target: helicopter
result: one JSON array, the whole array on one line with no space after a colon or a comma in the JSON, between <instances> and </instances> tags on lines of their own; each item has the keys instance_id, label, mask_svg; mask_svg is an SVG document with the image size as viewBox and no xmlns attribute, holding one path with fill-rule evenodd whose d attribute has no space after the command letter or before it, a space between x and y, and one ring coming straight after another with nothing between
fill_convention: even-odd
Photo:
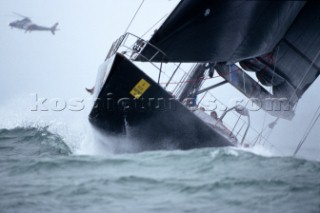
<instances>
[{"instance_id":1,"label":"helicopter","mask_svg":"<svg viewBox=\"0 0 320 213\"><path fill-rule=\"evenodd\" d=\"M24 19L19 20L9 23L9 26L12 28L10 29L15 28L23 30L25 30L25 32L40 31L50 31L54 36L55 34L55 33L58 29L57 30L58 23L56 23L51 27L46 27L38 25L32 22L30 18L22 15L20 14L14 13L14 14L23 18Z\"/></svg>"}]
</instances>

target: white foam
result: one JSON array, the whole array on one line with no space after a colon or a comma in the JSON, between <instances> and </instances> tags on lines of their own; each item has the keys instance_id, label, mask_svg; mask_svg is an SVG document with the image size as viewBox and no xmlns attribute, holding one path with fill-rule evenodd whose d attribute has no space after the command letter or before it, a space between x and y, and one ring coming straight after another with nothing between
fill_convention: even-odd
<instances>
[{"instance_id":1,"label":"white foam","mask_svg":"<svg viewBox=\"0 0 320 213\"><path fill-rule=\"evenodd\" d=\"M253 153L253 154L265 157L278 157L283 155L278 151L275 149L269 146L265 146L258 144L252 147L234 147L231 149L244 151L246 152Z\"/></svg>"},{"instance_id":2,"label":"white foam","mask_svg":"<svg viewBox=\"0 0 320 213\"><path fill-rule=\"evenodd\" d=\"M233 149L225 149L225 152L227 155L236 156L236 157L239 156L239 152L237 150Z\"/></svg>"},{"instance_id":3,"label":"white foam","mask_svg":"<svg viewBox=\"0 0 320 213\"><path fill-rule=\"evenodd\" d=\"M88 119L89 110L88 108L82 111L75 112L66 110L61 112L53 111L32 111L30 107L30 102L29 97L25 96L21 97L16 97L0 107L0 112L1 118L0 129L13 129L18 127L27 128L40 128L48 127L48 131L49 131L62 137L63 141L68 145L72 152L74 154L95 155L101 153L99 148L93 148L97 146L94 139Z\"/></svg>"},{"instance_id":4,"label":"white foam","mask_svg":"<svg viewBox=\"0 0 320 213\"><path fill-rule=\"evenodd\" d=\"M217 150L213 150L215 151L210 152L210 156L214 159L219 155L220 151L219 149Z\"/></svg>"}]
</instances>

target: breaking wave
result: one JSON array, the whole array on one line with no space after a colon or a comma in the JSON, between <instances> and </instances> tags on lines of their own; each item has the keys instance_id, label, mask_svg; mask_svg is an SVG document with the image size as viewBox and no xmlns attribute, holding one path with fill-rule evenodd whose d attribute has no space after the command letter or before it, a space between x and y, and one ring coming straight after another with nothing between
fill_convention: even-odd
<instances>
[{"instance_id":1,"label":"breaking wave","mask_svg":"<svg viewBox=\"0 0 320 213\"><path fill-rule=\"evenodd\" d=\"M9 130L7 129L0 129L0 150L1 156L10 156L14 155L29 156L34 156L32 157L41 156L64 155L71 155L71 150L66 144L61 136L52 133L48 131L48 127L37 128L33 127L25 128L20 127Z\"/></svg>"}]
</instances>

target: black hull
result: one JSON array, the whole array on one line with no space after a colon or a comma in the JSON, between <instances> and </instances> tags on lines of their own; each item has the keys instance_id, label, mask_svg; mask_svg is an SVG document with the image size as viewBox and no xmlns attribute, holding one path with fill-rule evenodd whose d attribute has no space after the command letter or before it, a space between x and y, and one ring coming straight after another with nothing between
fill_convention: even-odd
<instances>
[{"instance_id":1,"label":"black hull","mask_svg":"<svg viewBox=\"0 0 320 213\"><path fill-rule=\"evenodd\" d=\"M105 63L106 67L100 71L95 88L95 91L97 99L89 116L90 123L101 133L106 137L115 136L122 136L129 137L133 144L129 145L135 147L132 151L136 152L141 151L167 149L180 149L184 150L197 148L210 147L233 146L231 142L192 113L188 109L175 99L131 62L122 55L117 53L114 57L109 58ZM129 151L116 141L113 148L118 152ZM143 79L145 85L138 84ZM138 94L137 99L133 96ZM140 92L141 97L138 97Z\"/></svg>"}]
</instances>

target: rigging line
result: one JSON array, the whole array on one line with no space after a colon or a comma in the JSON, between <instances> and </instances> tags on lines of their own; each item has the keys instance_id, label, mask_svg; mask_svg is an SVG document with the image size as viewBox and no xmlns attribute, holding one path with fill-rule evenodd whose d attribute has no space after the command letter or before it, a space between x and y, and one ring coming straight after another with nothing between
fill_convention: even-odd
<instances>
[{"instance_id":1,"label":"rigging line","mask_svg":"<svg viewBox=\"0 0 320 213\"><path fill-rule=\"evenodd\" d=\"M188 83L193 83L198 82L201 80L197 79L191 79L189 80L183 80L176 82L162 82L159 84L173 84ZM215 77L211 77L213 78L207 77L209 78L203 78L201 81L205 81L211 79L220 77L221 76L217 76ZM167 76L169 79L168 75Z\"/></svg>"},{"instance_id":2,"label":"rigging line","mask_svg":"<svg viewBox=\"0 0 320 213\"><path fill-rule=\"evenodd\" d=\"M238 136L245 124L244 122L241 127L238 131L236 135L236 138ZM241 136L241 135L240 134L240 136Z\"/></svg>"},{"instance_id":3,"label":"rigging line","mask_svg":"<svg viewBox=\"0 0 320 213\"><path fill-rule=\"evenodd\" d=\"M274 129L269 129L269 132L267 132L266 136L265 136L267 140L268 140L273 130ZM265 140L262 145L264 146L266 142Z\"/></svg>"},{"instance_id":4,"label":"rigging line","mask_svg":"<svg viewBox=\"0 0 320 213\"><path fill-rule=\"evenodd\" d=\"M217 98L209 91L208 90L208 94L212 96L212 97L216 99L217 103L218 102L223 106L227 108L227 106ZM261 135L262 138L269 144L273 146L274 146L265 136ZM252 126L250 126L250 129L256 133L257 134L259 134L259 131ZM237 112L231 111L231 113L232 113L237 116L239 115L235 113ZM240 115L240 120L241 120L246 123L246 121L245 120L241 118L241 117Z\"/></svg>"},{"instance_id":5,"label":"rigging line","mask_svg":"<svg viewBox=\"0 0 320 213\"><path fill-rule=\"evenodd\" d=\"M148 33L159 23L167 16L168 16L168 13L166 14L159 20L151 27L140 37L142 38Z\"/></svg>"},{"instance_id":6,"label":"rigging line","mask_svg":"<svg viewBox=\"0 0 320 213\"><path fill-rule=\"evenodd\" d=\"M257 143L259 139L259 143L257 144L261 144L262 136L263 133L265 129L262 129L260 133L259 133L254 141L253 145L254 147Z\"/></svg>"},{"instance_id":7,"label":"rigging line","mask_svg":"<svg viewBox=\"0 0 320 213\"><path fill-rule=\"evenodd\" d=\"M255 142L254 141L254 145L256 144L259 139L259 144L261 144L261 141L264 140L263 147L266 142L269 142L267 143L271 144L268 140L270 135L273 130L273 128L270 129L272 130L270 130L268 135L267 136L263 136L263 133L267 128L269 126L265 125L265 123L267 112L264 112L264 118L262 128ZM273 81L276 65L276 60L275 60L273 72L272 79L272 83ZM276 54L276 59L278 56L279 48L278 46ZM271 87L269 90L270 94L271 92ZM258 84L260 84L260 80L259 79ZM272 58L272 63L273 61L273 56ZM277 121L279 118L278 116Z\"/></svg>"},{"instance_id":8,"label":"rigging line","mask_svg":"<svg viewBox=\"0 0 320 213\"><path fill-rule=\"evenodd\" d=\"M314 115L310 122L309 127L307 129L311 128L311 124L314 120L316 116L317 112L318 114L320 109L320 104ZM303 137L303 138L306 137L306 132Z\"/></svg>"},{"instance_id":9,"label":"rigging line","mask_svg":"<svg viewBox=\"0 0 320 213\"><path fill-rule=\"evenodd\" d=\"M200 81L199 79L192 79L188 80L181 80L177 82L171 82L168 84L174 84L187 83L191 83ZM219 76L209 77L203 78L201 81L204 81L217 78L221 78L222 76L217 75ZM186 73L180 66L181 65L181 61L176 69L181 70ZM242 70L238 69L236 70L229 72L231 73L240 71ZM159 84L166 84L169 82L162 82ZM171 77L166 76L169 78Z\"/></svg>"},{"instance_id":10,"label":"rigging line","mask_svg":"<svg viewBox=\"0 0 320 213\"><path fill-rule=\"evenodd\" d=\"M130 22L125 31L125 33L127 33L129 28L131 25L136 16L143 4L145 0L142 0L141 4L140 5L136 11Z\"/></svg>"},{"instance_id":11,"label":"rigging line","mask_svg":"<svg viewBox=\"0 0 320 213\"><path fill-rule=\"evenodd\" d=\"M305 79L313 66L313 65L319 56L320 54L320 48L319 50L312 62L308 68L306 73L305 73L303 77L300 81L296 88L295 88L294 92L290 98L289 101L290 103L292 99L296 93L298 89L301 85L302 83Z\"/></svg>"},{"instance_id":12,"label":"rigging line","mask_svg":"<svg viewBox=\"0 0 320 213\"><path fill-rule=\"evenodd\" d=\"M261 144L264 146L264 145L266 142L266 140L268 140L272 132L274 127L279 119L279 117L277 117L277 119L271 123L263 127L263 128L259 134L259 135L260 136L256 138L255 145L259 138L260 137L259 145L260 144ZM264 140L263 145L262 142L261 142L263 134L268 128L269 126L269 130L265 135L263 139ZM273 125L271 128L270 125L273 124Z\"/></svg>"},{"instance_id":13,"label":"rigging line","mask_svg":"<svg viewBox=\"0 0 320 213\"><path fill-rule=\"evenodd\" d=\"M180 93L180 90L182 86L182 84L178 84L180 83L176 84L176 85L172 92L174 94L177 96L178 93ZM183 73L183 75L180 80L180 81L184 81L186 78L187 74L185 73Z\"/></svg>"},{"instance_id":14,"label":"rigging line","mask_svg":"<svg viewBox=\"0 0 320 213\"><path fill-rule=\"evenodd\" d=\"M255 145L258 141L259 139L259 144L261 144L262 137L263 133L267 128L267 125L265 125L266 118L267 112L264 112L264 117L262 127L260 132L255 142L254 143Z\"/></svg>"},{"instance_id":15,"label":"rigging line","mask_svg":"<svg viewBox=\"0 0 320 213\"><path fill-rule=\"evenodd\" d=\"M201 103L206 95L207 95L208 91L207 90L200 100L197 105L197 109Z\"/></svg>"},{"instance_id":16,"label":"rigging line","mask_svg":"<svg viewBox=\"0 0 320 213\"><path fill-rule=\"evenodd\" d=\"M245 74L245 72L242 72L243 84L244 92L247 93L246 88ZM238 67L238 69L239 69L239 68Z\"/></svg>"},{"instance_id":17,"label":"rigging line","mask_svg":"<svg viewBox=\"0 0 320 213\"><path fill-rule=\"evenodd\" d=\"M272 62L274 66L273 67L273 71L272 76L271 83L273 86L274 77L276 66L277 59L279 50L280 47L278 45L276 53L275 60L274 59L272 54ZM271 90L272 86L271 88L270 86L270 92Z\"/></svg>"},{"instance_id":18,"label":"rigging line","mask_svg":"<svg viewBox=\"0 0 320 213\"><path fill-rule=\"evenodd\" d=\"M199 79L192 79L188 80L183 80L176 82L172 82L172 83L170 82L169 84L174 84L187 83L191 83L200 81ZM215 76L213 77L207 77L202 79L201 81L203 81L209 80L217 78L221 78L223 76ZM236 70L229 72L231 73L241 71L238 69ZM166 84L169 82L162 82L159 84ZM181 70L181 68L177 68L180 70ZM181 62L179 65L180 67Z\"/></svg>"},{"instance_id":19,"label":"rigging line","mask_svg":"<svg viewBox=\"0 0 320 213\"><path fill-rule=\"evenodd\" d=\"M220 101L209 91L208 90L209 95L210 95L216 99L220 104L227 108L228 108L225 104ZM252 126L249 128L255 131L255 132L259 134L259 131L254 128ZM233 71L230 71L230 67L229 66L229 71L232 72L242 71L240 70L242 69L238 67L238 69ZM246 123L246 121L244 121L241 117L241 115L237 118L240 119L244 122ZM246 108L248 104L249 104L250 100L248 100L245 106ZM267 140L264 136L260 136L265 140ZM218 77L222 77L220 76L215 76ZM236 113L234 112L232 111L232 113ZM258 84L260 82L259 80ZM270 143L269 140L268 143Z\"/></svg>"},{"instance_id":20,"label":"rigging line","mask_svg":"<svg viewBox=\"0 0 320 213\"><path fill-rule=\"evenodd\" d=\"M261 135L262 135L265 129L266 113L267 114L265 111L264 116L262 127L260 134ZM259 143L260 144L262 139L260 136Z\"/></svg>"},{"instance_id":21,"label":"rigging line","mask_svg":"<svg viewBox=\"0 0 320 213\"><path fill-rule=\"evenodd\" d=\"M176 82L169 83L172 84L188 83L191 83L196 82L201 80L198 79L192 79L188 80L183 80ZM201 81L203 81L217 78L221 78L222 76L217 75L219 76L207 77L202 79ZM237 70L230 71L228 74L241 71L241 69L237 69ZM162 82L159 84L167 84L167 82ZM177 69L182 70L180 67ZM180 66L181 62L180 64L177 66Z\"/></svg>"},{"instance_id":22,"label":"rigging line","mask_svg":"<svg viewBox=\"0 0 320 213\"><path fill-rule=\"evenodd\" d=\"M307 76L313 66L313 65L318 58L320 53L320 48L318 52L316 55L312 61L312 62L308 68L307 71L301 79L299 83L295 89L293 94L291 96L289 100L289 104L296 93L298 89L304 80ZM312 124L312 119L310 125L312 126L307 131L304 136L299 143L293 155L296 155L299 151L301 147L306 140L311 131L314 126L316 122L319 118L320 116L320 112L319 114L314 122ZM318 108L315 114L313 119L315 118L316 114L319 109L319 108ZM298 104L295 104L295 108L297 105ZM318 106L320 107L320 105Z\"/></svg>"},{"instance_id":23,"label":"rigging line","mask_svg":"<svg viewBox=\"0 0 320 213\"><path fill-rule=\"evenodd\" d=\"M274 129L274 127L277 123L280 118L281 117L277 117L277 119L276 120L269 124L268 123L269 131L267 135L266 133L266 137L268 140L270 136ZM272 124L272 125L270 128L271 123ZM266 126L265 129L267 128Z\"/></svg>"},{"instance_id":24,"label":"rigging line","mask_svg":"<svg viewBox=\"0 0 320 213\"><path fill-rule=\"evenodd\" d=\"M261 135L261 132L260 132L253 141L254 141L253 144L253 146L255 146L257 142Z\"/></svg>"},{"instance_id":25,"label":"rigging line","mask_svg":"<svg viewBox=\"0 0 320 213\"><path fill-rule=\"evenodd\" d=\"M180 67L181 63L179 63L179 64L173 72L174 73L170 76L169 80L166 84L164 88L166 89L171 82L176 73Z\"/></svg>"},{"instance_id":26,"label":"rigging line","mask_svg":"<svg viewBox=\"0 0 320 213\"><path fill-rule=\"evenodd\" d=\"M311 119L315 121L311 122L312 123L309 129L307 129L307 131L305 135L299 143L293 155L296 155L306 140L310 133L313 128L320 117L320 112L318 113L318 112L320 108L320 104L317 111L318 115L315 114L313 119Z\"/></svg>"},{"instance_id":27,"label":"rigging line","mask_svg":"<svg viewBox=\"0 0 320 213\"><path fill-rule=\"evenodd\" d=\"M180 80L181 83L178 82L176 85L176 87L173 92L175 92L175 95L178 96L180 95L183 89L183 84L186 84L184 83L185 79L186 79L190 76L189 75L190 70L194 69L194 67L197 65L196 64L192 65L191 69L190 68L188 72L181 68L179 68L180 71L181 69L184 73Z\"/></svg>"},{"instance_id":28,"label":"rigging line","mask_svg":"<svg viewBox=\"0 0 320 213\"><path fill-rule=\"evenodd\" d=\"M232 130L230 134L230 136L232 132L233 134L233 132L235 129L238 123L241 118L241 116L243 115L239 114L238 118ZM246 108L249 103L249 100L248 100L245 106ZM248 122L243 122L246 123ZM242 119L242 121L243 121L243 120Z\"/></svg>"},{"instance_id":29,"label":"rigging line","mask_svg":"<svg viewBox=\"0 0 320 213\"><path fill-rule=\"evenodd\" d=\"M266 112L265 112L263 124L261 132L258 134L257 140L258 140L260 136L260 139L259 144L261 141L263 137L265 141L266 140L262 135L263 132L265 128L264 127L266 115ZM249 98L245 106L246 108L248 104L249 104L250 100ZM241 117L241 114L238 118L238 119L235 125L237 125L237 124ZM245 87L245 79L244 81L244 89ZM244 78L244 71L243 73L243 80ZM238 66L238 70L242 70L239 68ZM255 145L257 141L255 141L254 145ZM258 85L260 82L261 81L258 81ZM249 128L253 129L252 127ZM256 131L257 133L259 132L257 131ZM245 120L244 122L246 123Z\"/></svg>"},{"instance_id":30,"label":"rigging line","mask_svg":"<svg viewBox=\"0 0 320 213\"><path fill-rule=\"evenodd\" d=\"M162 70L162 61L161 59L160 70L159 71L158 84L160 83L161 74Z\"/></svg>"},{"instance_id":31,"label":"rigging line","mask_svg":"<svg viewBox=\"0 0 320 213\"><path fill-rule=\"evenodd\" d=\"M319 109L320 111L320 104L319 106L310 122L309 126L306 131L299 143L294 153L294 155L297 153L304 142L307 138L316 121L319 118L320 114ZM317 118L316 117L319 112L319 114Z\"/></svg>"}]
</instances>

